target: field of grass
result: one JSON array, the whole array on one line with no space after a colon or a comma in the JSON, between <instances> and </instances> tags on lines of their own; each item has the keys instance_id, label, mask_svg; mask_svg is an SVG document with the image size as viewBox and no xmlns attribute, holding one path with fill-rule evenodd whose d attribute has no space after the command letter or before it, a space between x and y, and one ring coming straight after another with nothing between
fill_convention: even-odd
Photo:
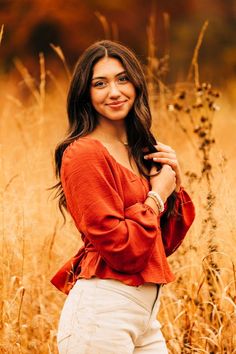
<instances>
[{"instance_id":1,"label":"field of grass","mask_svg":"<svg viewBox=\"0 0 236 354\"><path fill-rule=\"evenodd\" d=\"M61 265L77 252L80 242L79 235L68 215L66 226L62 227L62 219L57 208L57 203L46 189L56 182L53 169L53 155L55 146L64 135L67 126L65 109L66 91L68 82L63 76L55 78L53 74L44 69L44 57L40 56L40 78L34 80L20 63L16 63L22 79L9 76L1 78L0 115L0 248L1 273L0 278L0 353L57 353L56 344L57 322L65 297L50 284L50 278ZM174 354L185 353L236 353L236 287L235 254L236 245L235 226L236 172L235 141L236 123L234 112L232 89L236 83L232 82L218 98L218 93L208 85L204 85L196 92L194 85L179 83L170 89L161 87L161 93L157 102L155 100L155 89L152 93L153 130L159 140L172 146L177 152L183 172L184 185L191 195L195 203L197 215L194 223L182 246L170 259L171 265L177 280L164 288L161 308L159 316L170 352Z\"/></svg>"}]
</instances>

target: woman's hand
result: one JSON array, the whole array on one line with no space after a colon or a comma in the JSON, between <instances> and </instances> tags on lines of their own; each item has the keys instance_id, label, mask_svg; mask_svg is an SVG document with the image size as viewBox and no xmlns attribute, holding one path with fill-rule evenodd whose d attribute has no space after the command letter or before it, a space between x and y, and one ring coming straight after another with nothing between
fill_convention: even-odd
<instances>
[{"instance_id":1,"label":"woman's hand","mask_svg":"<svg viewBox=\"0 0 236 354\"><path fill-rule=\"evenodd\" d=\"M160 196L163 202L166 202L167 198L172 194L176 187L176 176L175 172L169 165L165 164L164 164L158 174L157 176L156 174L157 170L157 166L153 166L150 171L150 174L155 176L150 177L150 182L152 190L158 193Z\"/></svg>"},{"instance_id":2,"label":"woman's hand","mask_svg":"<svg viewBox=\"0 0 236 354\"><path fill-rule=\"evenodd\" d=\"M174 190L177 192L180 190L181 182L181 172L180 168L175 151L169 146L158 142L158 144L153 146L159 151L152 153L150 153L144 156L145 159L153 159L154 162L158 162L162 164L164 168L164 165L169 165L175 173L176 182L176 186ZM153 173L154 169L152 172L152 170L149 172ZM161 175L161 171L159 175Z\"/></svg>"}]
</instances>

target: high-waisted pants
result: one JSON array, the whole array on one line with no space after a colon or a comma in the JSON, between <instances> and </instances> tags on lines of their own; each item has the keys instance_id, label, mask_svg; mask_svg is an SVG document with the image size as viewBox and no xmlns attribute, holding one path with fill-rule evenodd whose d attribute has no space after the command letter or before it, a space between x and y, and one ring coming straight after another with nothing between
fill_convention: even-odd
<instances>
[{"instance_id":1,"label":"high-waisted pants","mask_svg":"<svg viewBox=\"0 0 236 354\"><path fill-rule=\"evenodd\" d=\"M127 285L119 281L110 279L100 279L95 277L90 279L78 279L67 297L62 310L59 324L57 340L59 352L61 354L168 354L168 352L159 321L156 318L160 303L160 286L155 284L147 283L136 287Z\"/></svg>"}]
</instances>

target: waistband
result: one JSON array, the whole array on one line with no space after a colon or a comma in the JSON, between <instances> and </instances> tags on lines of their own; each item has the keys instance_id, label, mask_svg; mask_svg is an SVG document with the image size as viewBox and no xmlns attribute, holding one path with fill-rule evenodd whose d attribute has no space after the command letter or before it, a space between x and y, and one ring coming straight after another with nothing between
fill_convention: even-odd
<instances>
[{"instance_id":1,"label":"waistband","mask_svg":"<svg viewBox=\"0 0 236 354\"><path fill-rule=\"evenodd\" d=\"M88 289L98 288L110 290L124 295L134 299L134 300L139 302L145 308L150 311L153 307L155 303L159 298L161 285L152 283L145 283L139 286L130 286L120 281L112 279L102 279L95 277L88 279L83 278L79 278L76 282L74 286L75 289L79 287L79 288Z\"/></svg>"}]
</instances>

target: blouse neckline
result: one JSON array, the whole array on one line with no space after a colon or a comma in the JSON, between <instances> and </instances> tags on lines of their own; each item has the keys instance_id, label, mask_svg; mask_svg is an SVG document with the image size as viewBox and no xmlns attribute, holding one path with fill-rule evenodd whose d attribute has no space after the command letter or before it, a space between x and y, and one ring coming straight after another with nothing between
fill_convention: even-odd
<instances>
[{"instance_id":1,"label":"blouse neckline","mask_svg":"<svg viewBox=\"0 0 236 354\"><path fill-rule=\"evenodd\" d=\"M79 138L79 139L84 138L86 138L94 141L104 148L104 149L112 160L119 166L124 170L129 172L131 174L136 178L141 180L145 180L143 181L148 182L146 178L143 176L139 176L130 169L125 166L117 161L112 155L103 143L99 140L95 138L92 138L88 136L84 136Z\"/></svg>"}]
</instances>

